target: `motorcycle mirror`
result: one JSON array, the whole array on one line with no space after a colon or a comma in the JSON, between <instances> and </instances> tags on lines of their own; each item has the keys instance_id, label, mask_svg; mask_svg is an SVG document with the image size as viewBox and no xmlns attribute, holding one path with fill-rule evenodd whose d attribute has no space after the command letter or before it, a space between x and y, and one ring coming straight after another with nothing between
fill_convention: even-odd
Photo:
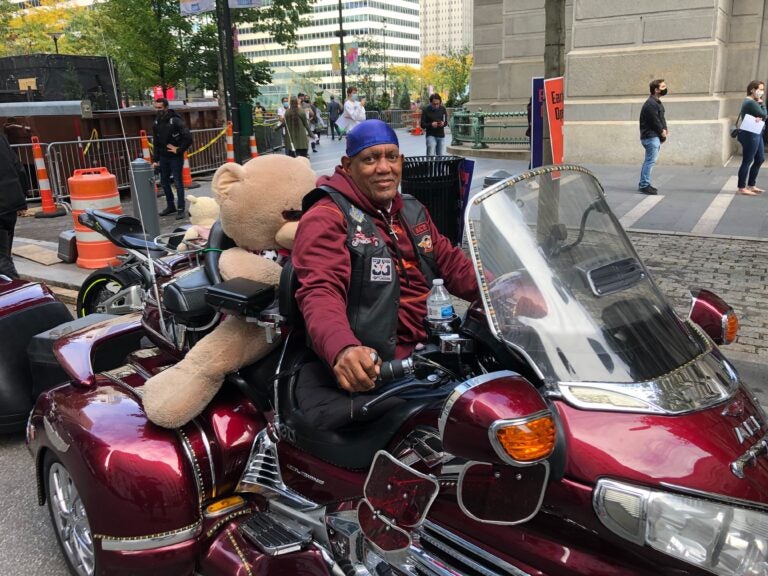
<instances>
[{"instance_id":1,"label":"motorcycle mirror","mask_svg":"<svg viewBox=\"0 0 768 576\"><path fill-rule=\"evenodd\" d=\"M408 549L411 544L411 536L404 530L397 527L374 510L366 500L362 500L358 506L358 522L364 534L369 541L385 552L396 552Z\"/></svg>"}]
</instances>

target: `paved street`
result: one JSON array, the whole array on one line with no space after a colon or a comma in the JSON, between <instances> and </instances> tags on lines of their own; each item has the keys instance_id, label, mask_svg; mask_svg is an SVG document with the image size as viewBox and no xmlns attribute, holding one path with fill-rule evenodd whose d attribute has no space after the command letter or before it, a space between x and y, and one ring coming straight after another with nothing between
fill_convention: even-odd
<instances>
[{"instance_id":1,"label":"paved street","mask_svg":"<svg viewBox=\"0 0 768 576\"><path fill-rule=\"evenodd\" d=\"M664 167L663 162L657 167L655 183L661 190L656 198L636 193L640 148L637 166L591 166L602 182L611 206L629 229L632 240L659 285L682 316L687 313L690 287L712 288L734 306L743 324L739 342L725 349L744 379L751 384L764 405L768 405L768 384L764 369L768 363L768 316L765 284L768 278L768 196L755 198L734 196L728 186L736 167L705 169L685 167ZM66 574L45 509L37 506L30 459L21 435L0 436L0 501L5 511L0 524L0 576L57 576ZM34 242L53 248L60 231L71 227L71 220L65 217L52 220L21 219L17 228L19 243ZM41 266L16 258L19 269L26 275L56 279L65 284L75 284L88 273L71 265ZM320 151L311 158L317 173L330 173L342 152L343 144L323 139ZM478 191L486 174L501 168L513 173L525 169L526 162L478 159L473 188ZM423 154L423 139L401 133L402 147L407 155ZM192 193L210 195L209 176L198 179L203 186ZM172 229L176 222L170 217L162 219L163 229Z\"/></svg>"}]
</instances>

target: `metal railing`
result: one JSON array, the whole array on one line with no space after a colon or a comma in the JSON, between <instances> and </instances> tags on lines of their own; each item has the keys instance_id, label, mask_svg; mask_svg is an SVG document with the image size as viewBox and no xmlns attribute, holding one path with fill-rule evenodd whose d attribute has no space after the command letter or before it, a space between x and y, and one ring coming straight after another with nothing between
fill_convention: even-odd
<instances>
[{"instance_id":1,"label":"metal railing","mask_svg":"<svg viewBox=\"0 0 768 576\"><path fill-rule=\"evenodd\" d=\"M27 191L27 199L40 199L40 192L37 177L32 144L15 144L10 146L17 154L21 163L26 176L29 187ZM47 144L40 143L44 156L47 149Z\"/></svg>"},{"instance_id":2,"label":"metal railing","mask_svg":"<svg viewBox=\"0 0 768 576\"><path fill-rule=\"evenodd\" d=\"M452 115L449 121L452 137L452 146L470 143L474 149L488 148L489 144L504 145L505 148L524 149L529 148L530 142L525 133L528 127L527 111L492 112L457 110Z\"/></svg>"}]
</instances>

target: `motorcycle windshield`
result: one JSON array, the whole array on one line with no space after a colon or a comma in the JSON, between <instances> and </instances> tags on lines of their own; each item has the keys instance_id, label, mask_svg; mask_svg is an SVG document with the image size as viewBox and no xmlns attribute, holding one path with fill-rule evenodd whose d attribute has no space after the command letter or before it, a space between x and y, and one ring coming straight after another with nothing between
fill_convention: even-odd
<instances>
[{"instance_id":1,"label":"motorcycle windshield","mask_svg":"<svg viewBox=\"0 0 768 576\"><path fill-rule=\"evenodd\" d=\"M466 217L470 249L476 268L489 323L496 336L525 355L547 382L595 382L618 383L645 382L669 373L707 351L705 345L676 314L654 283L605 200L601 186L591 172L576 166L561 166L556 170L550 167L523 174L486 189L472 199Z\"/></svg>"}]
</instances>

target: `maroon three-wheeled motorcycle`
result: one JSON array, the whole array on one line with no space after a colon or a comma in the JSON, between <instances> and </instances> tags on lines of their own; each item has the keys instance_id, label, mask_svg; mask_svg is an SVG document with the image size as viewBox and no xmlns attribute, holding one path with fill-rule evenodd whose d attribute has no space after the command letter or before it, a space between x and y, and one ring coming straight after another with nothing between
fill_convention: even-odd
<instances>
[{"instance_id":1,"label":"maroon three-wheeled motorcycle","mask_svg":"<svg viewBox=\"0 0 768 576\"><path fill-rule=\"evenodd\" d=\"M372 411L382 396L400 396L404 401L375 419L331 432L312 429L304 420L295 398L296 374L309 354L294 300L295 278L286 267L275 305L264 307L260 287L219 290L214 250L205 266L179 275L148 296L143 314L104 321L55 341L54 352L69 381L40 395L28 423L28 443L34 457L41 504L47 502L61 547L74 574L196 575L567 575L687 574L768 575L768 429L764 412L717 346L735 337L735 316L719 298L703 291L694 295L690 318L680 319L656 286L605 201L600 184L586 169L561 165L524 173L486 189L472 199L466 215L466 236L482 294L452 329L431 324L430 341L410 358L386 363L383 374L400 378L368 403ZM239 310L283 343L272 356L229 376L221 392L200 416L178 430L161 429L148 422L141 408L141 387L146 378L172 364L214 324L220 311ZM5 294L0 292L0 315L5 311Z\"/></svg>"}]
</instances>

